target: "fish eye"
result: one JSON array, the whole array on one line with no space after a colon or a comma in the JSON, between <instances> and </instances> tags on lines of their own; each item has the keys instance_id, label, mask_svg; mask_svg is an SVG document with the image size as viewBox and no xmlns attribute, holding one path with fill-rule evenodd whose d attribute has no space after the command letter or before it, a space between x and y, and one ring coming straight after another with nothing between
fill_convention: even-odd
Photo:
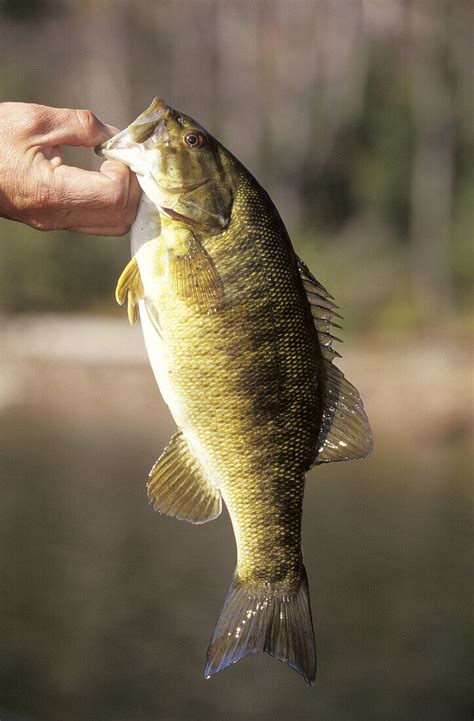
<instances>
[{"instance_id":1,"label":"fish eye","mask_svg":"<svg viewBox=\"0 0 474 721\"><path fill-rule=\"evenodd\" d=\"M205 140L203 134L199 132L193 132L185 135L184 140L187 145L191 148L195 149L200 147L204 144Z\"/></svg>"}]
</instances>

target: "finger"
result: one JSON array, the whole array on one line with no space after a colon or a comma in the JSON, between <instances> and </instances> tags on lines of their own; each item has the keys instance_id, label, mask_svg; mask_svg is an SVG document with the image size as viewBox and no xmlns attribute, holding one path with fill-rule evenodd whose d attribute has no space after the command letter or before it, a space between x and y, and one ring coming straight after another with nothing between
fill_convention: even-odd
<instances>
[{"instance_id":1,"label":"finger","mask_svg":"<svg viewBox=\"0 0 474 721\"><path fill-rule=\"evenodd\" d=\"M122 235L135 219L141 191L135 176L122 164L115 161L106 161L98 172L85 171L67 166L52 168L48 166L48 181L51 192L48 205L40 214L48 229L56 228L71 229L85 228L94 229L101 228L119 229Z\"/></svg>"},{"instance_id":2,"label":"finger","mask_svg":"<svg viewBox=\"0 0 474 721\"><path fill-rule=\"evenodd\" d=\"M126 226L102 227L101 226L93 227L73 227L69 228L70 231L84 234L88 235L107 236L122 236L126 234L130 231L130 225Z\"/></svg>"},{"instance_id":3,"label":"finger","mask_svg":"<svg viewBox=\"0 0 474 721\"><path fill-rule=\"evenodd\" d=\"M131 174L127 167L116 161L105 161L99 172L93 171L87 171L79 168L63 165L53 168L52 181L54 188L53 194L57 199L57 204L73 209L102 210L108 210L115 213L124 211L129 205L138 203L139 192L136 187L136 181L131 181Z\"/></svg>"},{"instance_id":4,"label":"finger","mask_svg":"<svg viewBox=\"0 0 474 721\"><path fill-rule=\"evenodd\" d=\"M111 160L106 160L101 164L99 171L101 174L110 179L112 183L117 183L121 184L126 188L127 194L127 205L132 206L136 209L142 192L136 176L129 168L119 161Z\"/></svg>"},{"instance_id":5,"label":"finger","mask_svg":"<svg viewBox=\"0 0 474 721\"><path fill-rule=\"evenodd\" d=\"M129 187L131 182L131 178L135 179L135 175L131 173L128 167L119 161L115 160L106 160L100 165L99 171L103 177L110 179L113 183L120 183Z\"/></svg>"},{"instance_id":6,"label":"finger","mask_svg":"<svg viewBox=\"0 0 474 721\"><path fill-rule=\"evenodd\" d=\"M64 144L75 146L93 147L114 135L118 130L112 126L102 123L91 111L83 109L73 109L53 108L45 106L36 106L37 122L38 133L43 136L42 141L48 145L59 145Z\"/></svg>"}]
</instances>

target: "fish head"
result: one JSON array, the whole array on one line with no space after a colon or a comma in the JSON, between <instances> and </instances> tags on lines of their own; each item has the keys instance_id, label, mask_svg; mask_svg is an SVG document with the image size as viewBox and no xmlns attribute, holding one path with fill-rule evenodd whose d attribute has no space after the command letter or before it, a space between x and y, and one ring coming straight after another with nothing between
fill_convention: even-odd
<instances>
[{"instance_id":1,"label":"fish head","mask_svg":"<svg viewBox=\"0 0 474 721\"><path fill-rule=\"evenodd\" d=\"M214 234L221 232L228 225L231 214L235 185L233 167L234 157L198 123L191 118L171 108L162 100L155 98L147 109L124 130L117 134L97 148L96 152L103 157L121 161L135 172L143 191L160 211L169 217L181 220L198 229Z\"/></svg>"}]
</instances>

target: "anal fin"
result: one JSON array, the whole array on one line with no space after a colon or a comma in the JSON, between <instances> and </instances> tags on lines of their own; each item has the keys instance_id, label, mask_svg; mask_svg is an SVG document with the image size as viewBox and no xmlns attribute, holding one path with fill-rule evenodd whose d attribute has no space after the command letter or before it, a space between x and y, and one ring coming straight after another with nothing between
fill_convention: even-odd
<instances>
[{"instance_id":1,"label":"anal fin","mask_svg":"<svg viewBox=\"0 0 474 721\"><path fill-rule=\"evenodd\" d=\"M170 442L151 470L147 486L148 496L155 509L164 514L196 524L200 524L214 519L221 513L222 503L220 491L209 483L205 477L202 469L191 453L180 429L173 436Z\"/></svg>"},{"instance_id":2,"label":"anal fin","mask_svg":"<svg viewBox=\"0 0 474 721\"><path fill-rule=\"evenodd\" d=\"M127 265L118 280L115 293L116 299L119 305L123 305L127 298L127 309L129 321L132 325L138 320L138 301L144 297L144 290L136 257L134 256Z\"/></svg>"}]
</instances>

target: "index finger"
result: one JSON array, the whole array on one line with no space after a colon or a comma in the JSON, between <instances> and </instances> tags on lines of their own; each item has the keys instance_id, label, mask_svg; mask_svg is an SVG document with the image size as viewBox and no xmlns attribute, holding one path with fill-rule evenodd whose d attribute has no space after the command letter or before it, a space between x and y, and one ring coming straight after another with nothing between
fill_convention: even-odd
<instances>
[{"instance_id":1,"label":"index finger","mask_svg":"<svg viewBox=\"0 0 474 721\"><path fill-rule=\"evenodd\" d=\"M46 106L35 106L35 122L38 132L43 136L39 142L49 145L59 145L64 144L75 146L93 147L97 144L103 142L117 132L119 131L112 126L102 123L90 110L80 109L54 108Z\"/></svg>"}]
</instances>

